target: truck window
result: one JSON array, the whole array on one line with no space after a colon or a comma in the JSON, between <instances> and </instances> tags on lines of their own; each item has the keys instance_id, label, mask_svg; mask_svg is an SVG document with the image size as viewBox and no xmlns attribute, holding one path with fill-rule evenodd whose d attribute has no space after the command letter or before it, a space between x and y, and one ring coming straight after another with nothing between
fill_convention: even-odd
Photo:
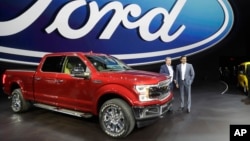
<instances>
[{"instance_id":1,"label":"truck window","mask_svg":"<svg viewBox=\"0 0 250 141\"><path fill-rule=\"evenodd\" d=\"M42 71L45 72L56 72L60 73L62 70L63 63L65 58L65 56L49 56L51 57L47 57L42 67Z\"/></svg>"},{"instance_id":2,"label":"truck window","mask_svg":"<svg viewBox=\"0 0 250 141\"><path fill-rule=\"evenodd\" d=\"M64 73L71 74L72 69L76 67L78 67L78 68L83 70L86 71L86 66L79 57L75 56L69 56L65 59L64 68L63 66L63 71Z\"/></svg>"},{"instance_id":3,"label":"truck window","mask_svg":"<svg viewBox=\"0 0 250 141\"><path fill-rule=\"evenodd\" d=\"M249 78L250 76L250 63L249 65L247 65L246 70L246 74Z\"/></svg>"},{"instance_id":4,"label":"truck window","mask_svg":"<svg viewBox=\"0 0 250 141\"><path fill-rule=\"evenodd\" d=\"M114 57L110 56L98 56L90 55L86 55L87 58L98 71L121 71L123 70L132 69L120 60Z\"/></svg>"}]
</instances>

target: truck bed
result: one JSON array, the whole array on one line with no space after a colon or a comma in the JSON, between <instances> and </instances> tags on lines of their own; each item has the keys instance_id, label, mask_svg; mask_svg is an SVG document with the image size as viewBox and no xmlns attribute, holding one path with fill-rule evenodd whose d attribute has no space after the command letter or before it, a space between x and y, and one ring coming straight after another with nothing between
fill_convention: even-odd
<instances>
[{"instance_id":1,"label":"truck bed","mask_svg":"<svg viewBox=\"0 0 250 141\"><path fill-rule=\"evenodd\" d=\"M11 70L6 70L5 75L6 73L6 82L12 83L13 82L18 83L18 85L22 85L23 86L24 94L27 93L27 94L30 93L30 94L33 93L33 82L35 71L36 70L30 70L18 69L15 69ZM8 84L13 86L8 87L4 87L8 89L5 89L5 93L8 95L10 95L13 88L14 88L14 84ZM23 81L20 81L21 80Z\"/></svg>"}]
</instances>

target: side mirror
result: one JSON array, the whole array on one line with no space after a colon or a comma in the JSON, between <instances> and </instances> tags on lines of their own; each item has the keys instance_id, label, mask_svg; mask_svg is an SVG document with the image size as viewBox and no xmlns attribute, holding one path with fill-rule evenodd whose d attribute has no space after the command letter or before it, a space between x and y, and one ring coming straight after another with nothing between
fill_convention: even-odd
<instances>
[{"instance_id":1,"label":"side mirror","mask_svg":"<svg viewBox=\"0 0 250 141\"><path fill-rule=\"evenodd\" d=\"M85 72L84 68L80 66L76 67L74 67L71 72L72 76L77 77L83 78L87 78L87 80L90 76L90 73L89 72Z\"/></svg>"}]
</instances>

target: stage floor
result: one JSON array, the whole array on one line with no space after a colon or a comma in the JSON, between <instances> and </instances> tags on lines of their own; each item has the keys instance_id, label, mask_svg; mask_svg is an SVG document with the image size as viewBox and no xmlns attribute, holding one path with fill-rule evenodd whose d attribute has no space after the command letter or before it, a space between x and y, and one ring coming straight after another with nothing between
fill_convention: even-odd
<instances>
[{"instance_id":1,"label":"stage floor","mask_svg":"<svg viewBox=\"0 0 250 141\"><path fill-rule=\"evenodd\" d=\"M179 101L179 93L178 89L174 89L174 94L175 98L174 105L174 112L167 114L152 125L142 128L135 128L133 132L128 137L119 140L126 141L137 141L141 140L146 141L213 141L229 141L229 133L230 125L235 124L250 124L250 106L249 99L239 90L232 85L227 91L227 84L220 81L203 81L195 83L192 87L192 104L191 113L183 112L177 110L180 104ZM33 108L28 112L20 114L16 114L11 111L10 102L7 98L7 96L0 93L0 141L7 141L27 140L40 141L97 141L109 141L116 140L105 135L101 130L97 118L85 119L75 117L37 108Z\"/></svg>"}]
</instances>

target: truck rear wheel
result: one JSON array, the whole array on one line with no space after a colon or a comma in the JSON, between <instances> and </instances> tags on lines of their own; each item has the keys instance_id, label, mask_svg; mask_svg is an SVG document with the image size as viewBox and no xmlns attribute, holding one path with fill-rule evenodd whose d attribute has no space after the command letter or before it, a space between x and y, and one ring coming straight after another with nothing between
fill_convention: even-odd
<instances>
[{"instance_id":1,"label":"truck rear wheel","mask_svg":"<svg viewBox=\"0 0 250 141\"><path fill-rule=\"evenodd\" d=\"M99 119L100 125L103 131L108 135L115 138L119 138L126 137L134 128L135 124L135 120L130 106L124 101L120 99L112 99L107 101L102 105L102 106L99 113Z\"/></svg>"},{"instance_id":2,"label":"truck rear wheel","mask_svg":"<svg viewBox=\"0 0 250 141\"><path fill-rule=\"evenodd\" d=\"M17 88L19 89L15 89L12 93L11 98L11 107L14 112L18 113L23 112L28 110L30 106L30 103L24 99L22 94L21 89Z\"/></svg>"}]
</instances>

